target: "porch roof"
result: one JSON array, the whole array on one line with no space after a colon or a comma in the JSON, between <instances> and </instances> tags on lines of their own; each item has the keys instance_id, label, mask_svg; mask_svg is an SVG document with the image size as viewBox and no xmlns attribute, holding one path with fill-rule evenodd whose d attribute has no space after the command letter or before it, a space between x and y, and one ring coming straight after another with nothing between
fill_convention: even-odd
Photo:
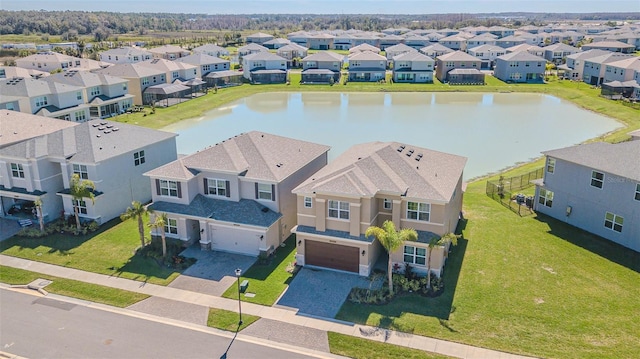
<instances>
[{"instance_id":1,"label":"porch roof","mask_svg":"<svg viewBox=\"0 0 640 359\"><path fill-rule=\"evenodd\" d=\"M184 91L191 89L186 86L178 84L168 84L164 83L166 84L162 84L151 86L144 90L144 93L164 95L167 95Z\"/></svg>"},{"instance_id":2,"label":"porch roof","mask_svg":"<svg viewBox=\"0 0 640 359\"><path fill-rule=\"evenodd\" d=\"M334 75L339 72L335 71L335 72L331 70L327 69L306 69L308 70L304 70L300 73L307 75Z\"/></svg>"},{"instance_id":3,"label":"porch roof","mask_svg":"<svg viewBox=\"0 0 640 359\"><path fill-rule=\"evenodd\" d=\"M225 71L221 71L211 72L206 75L205 78L220 78L236 76L243 76L243 73L239 71L229 70L223 70Z\"/></svg>"},{"instance_id":4,"label":"porch roof","mask_svg":"<svg viewBox=\"0 0 640 359\"><path fill-rule=\"evenodd\" d=\"M25 189L16 187L8 188L3 185L0 185L0 192L8 192L12 193L29 195L36 196L40 196L46 194L47 192L37 190L33 191L28 191Z\"/></svg>"}]
</instances>

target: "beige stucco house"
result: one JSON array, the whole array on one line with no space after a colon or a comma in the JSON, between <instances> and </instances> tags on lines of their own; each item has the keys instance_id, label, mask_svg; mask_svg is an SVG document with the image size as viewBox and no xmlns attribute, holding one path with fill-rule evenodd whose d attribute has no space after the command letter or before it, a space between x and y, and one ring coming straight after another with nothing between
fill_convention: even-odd
<instances>
[{"instance_id":1,"label":"beige stucco house","mask_svg":"<svg viewBox=\"0 0 640 359\"><path fill-rule=\"evenodd\" d=\"M385 220L392 220L397 228L413 228L419 233L418 241L405 243L400 249L392 254L392 260L402 269L407 262L419 273L426 273L426 256L428 244L431 239L456 230L462 206L463 188L462 176L466 158L397 142L372 142L354 146L292 191L297 197L297 226L293 229L297 236L297 264L322 267L356 273L365 276L369 275L375 263L384 250L374 237L365 237L365 230L371 226L381 226ZM440 247L433 250L431 272L440 276L446 257L448 248Z\"/></svg>"}]
</instances>

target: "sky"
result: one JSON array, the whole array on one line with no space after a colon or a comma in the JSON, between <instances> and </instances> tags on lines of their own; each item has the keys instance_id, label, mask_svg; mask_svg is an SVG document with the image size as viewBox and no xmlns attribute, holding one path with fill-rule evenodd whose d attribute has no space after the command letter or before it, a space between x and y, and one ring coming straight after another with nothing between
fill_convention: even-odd
<instances>
[{"instance_id":1,"label":"sky","mask_svg":"<svg viewBox=\"0 0 640 359\"><path fill-rule=\"evenodd\" d=\"M553 13L564 12L640 12L640 0L480 0L254 0L250 1L238 0L79 0L0 0L0 8L4 10L68 10L130 12L158 12L212 14L256 14L260 13L283 14L426 14L449 13L485 13L508 12L549 12Z\"/></svg>"}]
</instances>

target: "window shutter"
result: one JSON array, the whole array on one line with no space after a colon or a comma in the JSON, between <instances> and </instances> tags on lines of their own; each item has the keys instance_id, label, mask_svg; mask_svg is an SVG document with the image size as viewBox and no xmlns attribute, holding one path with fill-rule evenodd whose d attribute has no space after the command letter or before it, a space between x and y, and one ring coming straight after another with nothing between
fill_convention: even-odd
<instances>
[{"instance_id":1,"label":"window shutter","mask_svg":"<svg viewBox=\"0 0 640 359\"><path fill-rule=\"evenodd\" d=\"M226 191L226 197L230 197L230 183L229 181L225 181Z\"/></svg>"},{"instance_id":2,"label":"window shutter","mask_svg":"<svg viewBox=\"0 0 640 359\"><path fill-rule=\"evenodd\" d=\"M271 189L271 200L274 201L275 201L275 184L272 184Z\"/></svg>"},{"instance_id":3,"label":"window shutter","mask_svg":"<svg viewBox=\"0 0 640 359\"><path fill-rule=\"evenodd\" d=\"M208 189L208 179L206 178L203 179L204 185L204 194L207 195L209 194Z\"/></svg>"},{"instance_id":4,"label":"window shutter","mask_svg":"<svg viewBox=\"0 0 640 359\"><path fill-rule=\"evenodd\" d=\"M258 184L256 181L255 186L255 199L258 199L259 197L258 188Z\"/></svg>"},{"instance_id":5,"label":"window shutter","mask_svg":"<svg viewBox=\"0 0 640 359\"><path fill-rule=\"evenodd\" d=\"M178 198L182 198L181 182L176 182L177 184L177 188Z\"/></svg>"},{"instance_id":6,"label":"window shutter","mask_svg":"<svg viewBox=\"0 0 640 359\"><path fill-rule=\"evenodd\" d=\"M156 189L157 195L161 195L160 182L160 180L159 179L155 179L156 187Z\"/></svg>"}]
</instances>

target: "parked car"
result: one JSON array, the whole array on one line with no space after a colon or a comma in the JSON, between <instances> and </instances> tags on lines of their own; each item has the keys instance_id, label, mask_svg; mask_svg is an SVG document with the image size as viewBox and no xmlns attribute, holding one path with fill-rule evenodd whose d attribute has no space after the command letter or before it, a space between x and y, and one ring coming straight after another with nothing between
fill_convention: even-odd
<instances>
[{"instance_id":1,"label":"parked car","mask_svg":"<svg viewBox=\"0 0 640 359\"><path fill-rule=\"evenodd\" d=\"M8 211L9 214L16 214L21 213L32 214L34 209L35 209L35 205L33 201L16 201L18 202L14 203Z\"/></svg>"}]
</instances>

